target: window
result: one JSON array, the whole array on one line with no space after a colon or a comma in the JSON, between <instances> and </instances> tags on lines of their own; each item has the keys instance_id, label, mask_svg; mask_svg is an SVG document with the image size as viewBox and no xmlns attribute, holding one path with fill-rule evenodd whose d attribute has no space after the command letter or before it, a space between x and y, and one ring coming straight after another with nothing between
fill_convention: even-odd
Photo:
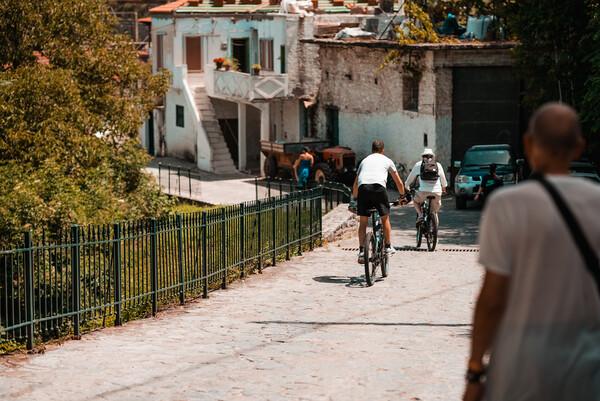
<instances>
[{"instance_id":1,"label":"window","mask_svg":"<svg viewBox=\"0 0 600 401\"><path fill-rule=\"evenodd\" d=\"M419 82L417 78L413 75L403 77L403 109L411 111L418 111L419 87Z\"/></svg>"},{"instance_id":2,"label":"window","mask_svg":"<svg viewBox=\"0 0 600 401\"><path fill-rule=\"evenodd\" d=\"M263 70L269 71L273 71L273 39L260 39L260 63Z\"/></svg>"},{"instance_id":3,"label":"window","mask_svg":"<svg viewBox=\"0 0 600 401\"><path fill-rule=\"evenodd\" d=\"M285 46L281 46L280 49L280 72L281 74L285 74L286 72L286 53Z\"/></svg>"},{"instance_id":4,"label":"window","mask_svg":"<svg viewBox=\"0 0 600 401\"><path fill-rule=\"evenodd\" d=\"M176 126L179 127L184 127L184 107L180 105L176 105Z\"/></svg>"},{"instance_id":5,"label":"window","mask_svg":"<svg viewBox=\"0 0 600 401\"><path fill-rule=\"evenodd\" d=\"M155 56L156 64L156 69L157 73L160 69L164 68L163 51L163 43L164 35L162 34L157 34L156 37L156 58Z\"/></svg>"}]
</instances>

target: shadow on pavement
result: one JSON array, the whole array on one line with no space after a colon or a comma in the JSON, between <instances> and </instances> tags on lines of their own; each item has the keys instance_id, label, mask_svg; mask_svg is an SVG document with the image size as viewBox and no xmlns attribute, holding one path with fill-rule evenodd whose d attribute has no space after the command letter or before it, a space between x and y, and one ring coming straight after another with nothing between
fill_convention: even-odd
<instances>
[{"instance_id":1,"label":"shadow on pavement","mask_svg":"<svg viewBox=\"0 0 600 401\"><path fill-rule=\"evenodd\" d=\"M436 327L469 327L473 325L470 323L426 323L390 322L348 322L318 321L290 321L275 320L271 321L252 321L249 323L260 324L270 324L293 325L308 325L333 326L337 325L342 326L348 325L383 326L407 326Z\"/></svg>"},{"instance_id":2,"label":"shadow on pavement","mask_svg":"<svg viewBox=\"0 0 600 401\"><path fill-rule=\"evenodd\" d=\"M439 213L440 226L438 232L438 245L458 245L472 247L478 247L478 239L479 225L481 214L481 208L470 208L459 210L455 208L453 196L444 196L442 203L442 207ZM416 237L415 219L416 221L416 213L412 204L402 207L393 207L390 214L391 218L392 230L400 229L408 233L413 233Z\"/></svg>"},{"instance_id":3,"label":"shadow on pavement","mask_svg":"<svg viewBox=\"0 0 600 401\"><path fill-rule=\"evenodd\" d=\"M313 277L314 281L322 283L335 284L344 284L348 287L367 287L365 279L363 274L363 276L355 277L333 276L321 276ZM382 278L377 278L375 282L383 280Z\"/></svg>"}]
</instances>

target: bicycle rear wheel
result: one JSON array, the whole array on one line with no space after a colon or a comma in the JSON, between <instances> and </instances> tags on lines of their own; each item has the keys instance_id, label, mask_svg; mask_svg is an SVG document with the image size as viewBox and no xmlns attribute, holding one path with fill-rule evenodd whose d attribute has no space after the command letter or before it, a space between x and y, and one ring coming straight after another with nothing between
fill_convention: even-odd
<instances>
[{"instance_id":1,"label":"bicycle rear wheel","mask_svg":"<svg viewBox=\"0 0 600 401\"><path fill-rule=\"evenodd\" d=\"M381 274L384 278L388 276L389 260L389 256L386 252L384 248L382 251L381 262Z\"/></svg>"},{"instance_id":2,"label":"bicycle rear wheel","mask_svg":"<svg viewBox=\"0 0 600 401\"><path fill-rule=\"evenodd\" d=\"M429 252L433 252L435 250L437 242L437 233L438 231L435 216L431 214L428 221L426 237L427 241L427 247Z\"/></svg>"},{"instance_id":3,"label":"bicycle rear wheel","mask_svg":"<svg viewBox=\"0 0 600 401\"><path fill-rule=\"evenodd\" d=\"M364 253L365 261L364 265L365 269L365 277L367 286L372 286L375 281L375 275L377 260L377 251L375 238L372 232L368 232L366 236Z\"/></svg>"},{"instance_id":4,"label":"bicycle rear wheel","mask_svg":"<svg viewBox=\"0 0 600 401\"><path fill-rule=\"evenodd\" d=\"M420 227L419 227L415 230L417 230L416 239L416 247L419 248L420 248L422 241L422 233Z\"/></svg>"}]
</instances>

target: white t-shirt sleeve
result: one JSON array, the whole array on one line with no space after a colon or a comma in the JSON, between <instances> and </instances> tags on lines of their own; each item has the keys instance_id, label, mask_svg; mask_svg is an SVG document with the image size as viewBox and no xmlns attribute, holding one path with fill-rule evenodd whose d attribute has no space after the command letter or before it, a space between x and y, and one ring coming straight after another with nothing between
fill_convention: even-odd
<instances>
[{"instance_id":1,"label":"white t-shirt sleeve","mask_svg":"<svg viewBox=\"0 0 600 401\"><path fill-rule=\"evenodd\" d=\"M394 163L391 159L388 158L388 172L391 173L395 172L397 171L396 167Z\"/></svg>"},{"instance_id":2,"label":"white t-shirt sleeve","mask_svg":"<svg viewBox=\"0 0 600 401\"><path fill-rule=\"evenodd\" d=\"M480 227L479 236L480 251L479 262L488 270L503 276L511 276L513 265L512 257L513 251L511 248L510 239L515 233L508 232L505 228L506 216L501 211L496 198L489 198L487 206L482 216Z\"/></svg>"}]
</instances>

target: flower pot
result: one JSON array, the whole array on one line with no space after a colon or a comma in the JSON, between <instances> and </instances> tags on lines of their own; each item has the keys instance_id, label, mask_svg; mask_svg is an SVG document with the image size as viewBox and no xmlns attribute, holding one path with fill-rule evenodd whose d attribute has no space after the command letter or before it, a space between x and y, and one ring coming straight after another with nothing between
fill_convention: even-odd
<instances>
[{"instance_id":1,"label":"flower pot","mask_svg":"<svg viewBox=\"0 0 600 401\"><path fill-rule=\"evenodd\" d=\"M230 70L230 65L228 64L224 64L223 66L226 71Z\"/></svg>"},{"instance_id":2,"label":"flower pot","mask_svg":"<svg viewBox=\"0 0 600 401\"><path fill-rule=\"evenodd\" d=\"M222 62L216 62L216 67L217 69L221 69L223 64Z\"/></svg>"},{"instance_id":3,"label":"flower pot","mask_svg":"<svg viewBox=\"0 0 600 401\"><path fill-rule=\"evenodd\" d=\"M253 69L253 75L257 75L256 76L260 75L260 73L261 69Z\"/></svg>"},{"instance_id":4,"label":"flower pot","mask_svg":"<svg viewBox=\"0 0 600 401\"><path fill-rule=\"evenodd\" d=\"M213 6L216 7L223 7L224 2L222 1L224 0L213 0Z\"/></svg>"}]
</instances>

